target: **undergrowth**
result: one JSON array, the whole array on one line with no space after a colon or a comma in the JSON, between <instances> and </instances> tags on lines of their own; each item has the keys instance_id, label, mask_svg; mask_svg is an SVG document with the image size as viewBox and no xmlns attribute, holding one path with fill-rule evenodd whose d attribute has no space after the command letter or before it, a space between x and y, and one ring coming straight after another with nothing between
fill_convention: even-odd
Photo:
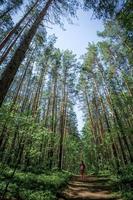
<instances>
[{"instance_id":1,"label":"undergrowth","mask_svg":"<svg viewBox=\"0 0 133 200\"><path fill-rule=\"evenodd\" d=\"M14 170L6 166L3 168L1 165L0 170L0 195L1 197L5 189L7 183L9 183L9 185L6 194L6 199L14 199L14 198L18 200L55 200L57 191L67 183L71 175L70 173L64 171L62 172L56 171L38 174L28 172L24 172L17 170L13 178L9 178L12 176L13 171Z\"/></svg>"},{"instance_id":2,"label":"undergrowth","mask_svg":"<svg viewBox=\"0 0 133 200\"><path fill-rule=\"evenodd\" d=\"M99 176L105 176L109 177L109 180L107 184L111 185L112 190L114 193L114 195L118 195L117 194L122 196L123 200L133 200L133 189L132 191L133 185L133 165L131 164L128 165L124 167L126 168L121 168L117 171L113 170L99 170L97 174Z\"/></svg>"}]
</instances>

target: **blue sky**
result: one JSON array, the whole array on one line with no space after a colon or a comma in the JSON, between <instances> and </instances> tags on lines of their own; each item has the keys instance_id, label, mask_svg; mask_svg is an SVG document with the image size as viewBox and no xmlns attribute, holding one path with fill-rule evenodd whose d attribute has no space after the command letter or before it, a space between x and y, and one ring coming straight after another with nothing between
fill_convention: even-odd
<instances>
[{"instance_id":1,"label":"blue sky","mask_svg":"<svg viewBox=\"0 0 133 200\"><path fill-rule=\"evenodd\" d=\"M62 30L59 26L55 25L54 26L49 24L50 28L51 29L47 28L48 35L49 34L54 34L57 36L57 40L55 45L56 47L62 49L60 50L65 50L67 49L72 50L75 55L76 53L78 58L86 52L86 49L88 42L97 42L101 40L102 39L97 36L97 31L101 31L105 28L103 28L102 20L92 19L92 12L84 12L83 10L79 10L77 14L78 20L77 19L73 19L73 26L72 24L68 24L65 20L64 25L65 31ZM77 115L78 125L79 132L82 128L84 123L83 120L83 114L81 109L78 104L77 106L76 104L75 109Z\"/></svg>"},{"instance_id":2,"label":"blue sky","mask_svg":"<svg viewBox=\"0 0 133 200\"><path fill-rule=\"evenodd\" d=\"M64 26L66 30L64 31L57 25L53 26L49 25L52 29L47 28L48 34L52 34L54 33L58 38L55 46L61 49L67 49L71 50L76 54L79 56L85 53L88 42L96 42L102 39L97 36L97 31L102 31L103 29L103 25L101 20L93 19L92 18L92 12L86 12L82 10L79 10L77 14L78 18L79 19L73 19L74 24L68 24L68 22L66 21L64 22Z\"/></svg>"}]
</instances>

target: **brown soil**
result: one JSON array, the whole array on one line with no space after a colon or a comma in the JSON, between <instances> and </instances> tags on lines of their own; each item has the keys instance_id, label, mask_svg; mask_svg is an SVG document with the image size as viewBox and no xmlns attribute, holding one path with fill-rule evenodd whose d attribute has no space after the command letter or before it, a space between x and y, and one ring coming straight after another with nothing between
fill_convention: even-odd
<instances>
[{"instance_id":1,"label":"brown soil","mask_svg":"<svg viewBox=\"0 0 133 200\"><path fill-rule=\"evenodd\" d=\"M82 179L78 176L74 176L65 189L61 192L59 192L59 198L58 200L96 200L121 200L123 199L119 196L114 196L111 186L108 183L110 178L101 176L103 177L90 176L86 176L84 180L80 180Z\"/></svg>"}]
</instances>

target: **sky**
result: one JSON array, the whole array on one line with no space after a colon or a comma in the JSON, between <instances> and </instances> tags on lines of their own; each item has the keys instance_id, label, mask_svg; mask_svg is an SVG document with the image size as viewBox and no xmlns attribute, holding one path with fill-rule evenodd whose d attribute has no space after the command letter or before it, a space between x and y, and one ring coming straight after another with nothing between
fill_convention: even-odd
<instances>
[{"instance_id":1,"label":"sky","mask_svg":"<svg viewBox=\"0 0 133 200\"><path fill-rule=\"evenodd\" d=\"M79 59L81 55L85 54L87 45L88 45L88 42L95 42L95 43L101 40L101 38L97 36L97 31L101 31L105 28L103 28L102 20L92 19L92 12L86 12L82 10L79 10L77 14L78 19L73 19L73 24L67 24L69 23L65 21L64 24L65 31L61 29L62 28L57 25L49 25L50 28L47 28L47 31L49 35L53 34L57 37L57 41L56 42L55 47L62 49L60 50L65 50L67 49L72 50L74 54L76 54ZM83 114L81 109L79 105L80 103L79 101L77 105L75 105L75 111L77 115L78 127L79 132L81 132L82 129L84 124Z\"/></svg>"},{"instance_id":2,"label":"sky","mask_svg":"<svg viewBox=\"0 0 133 200\"><path fill-rule=\"evenodd\" d=\"M63 31L58 25L52 26L49 27L51 28L47 28L48 34L55 34L58 38L55 46L61 49L67 49L71 50L76 54L79 56L85 53L88 42L96 42L101 40L101 38L97 36L97 31L102 31L103 29L103 25L101 20L93 19L92 18L92 12L86 12L80 9L77 14L78 19L73 19L73 24L68 24L68 22L66 20L64 23L64 28L67 30Z\"/></svg>"}]
</instances>

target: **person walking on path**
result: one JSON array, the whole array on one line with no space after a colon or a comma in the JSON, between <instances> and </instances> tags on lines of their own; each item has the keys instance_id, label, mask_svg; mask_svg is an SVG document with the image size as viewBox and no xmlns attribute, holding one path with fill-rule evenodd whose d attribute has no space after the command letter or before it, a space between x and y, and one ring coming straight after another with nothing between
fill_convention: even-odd
<instances>
[{"instance_id":1,"label":"person walking on path","mask_svg":"<svg viewBox=\"0 0 133 200\"><path fill-rule=\"evenodd\" d=\"M83 161L81 161L80 168L81 181L82 180L84 180L85 176L85 169L86 167Z\"/></svg>"}]
</instances>

